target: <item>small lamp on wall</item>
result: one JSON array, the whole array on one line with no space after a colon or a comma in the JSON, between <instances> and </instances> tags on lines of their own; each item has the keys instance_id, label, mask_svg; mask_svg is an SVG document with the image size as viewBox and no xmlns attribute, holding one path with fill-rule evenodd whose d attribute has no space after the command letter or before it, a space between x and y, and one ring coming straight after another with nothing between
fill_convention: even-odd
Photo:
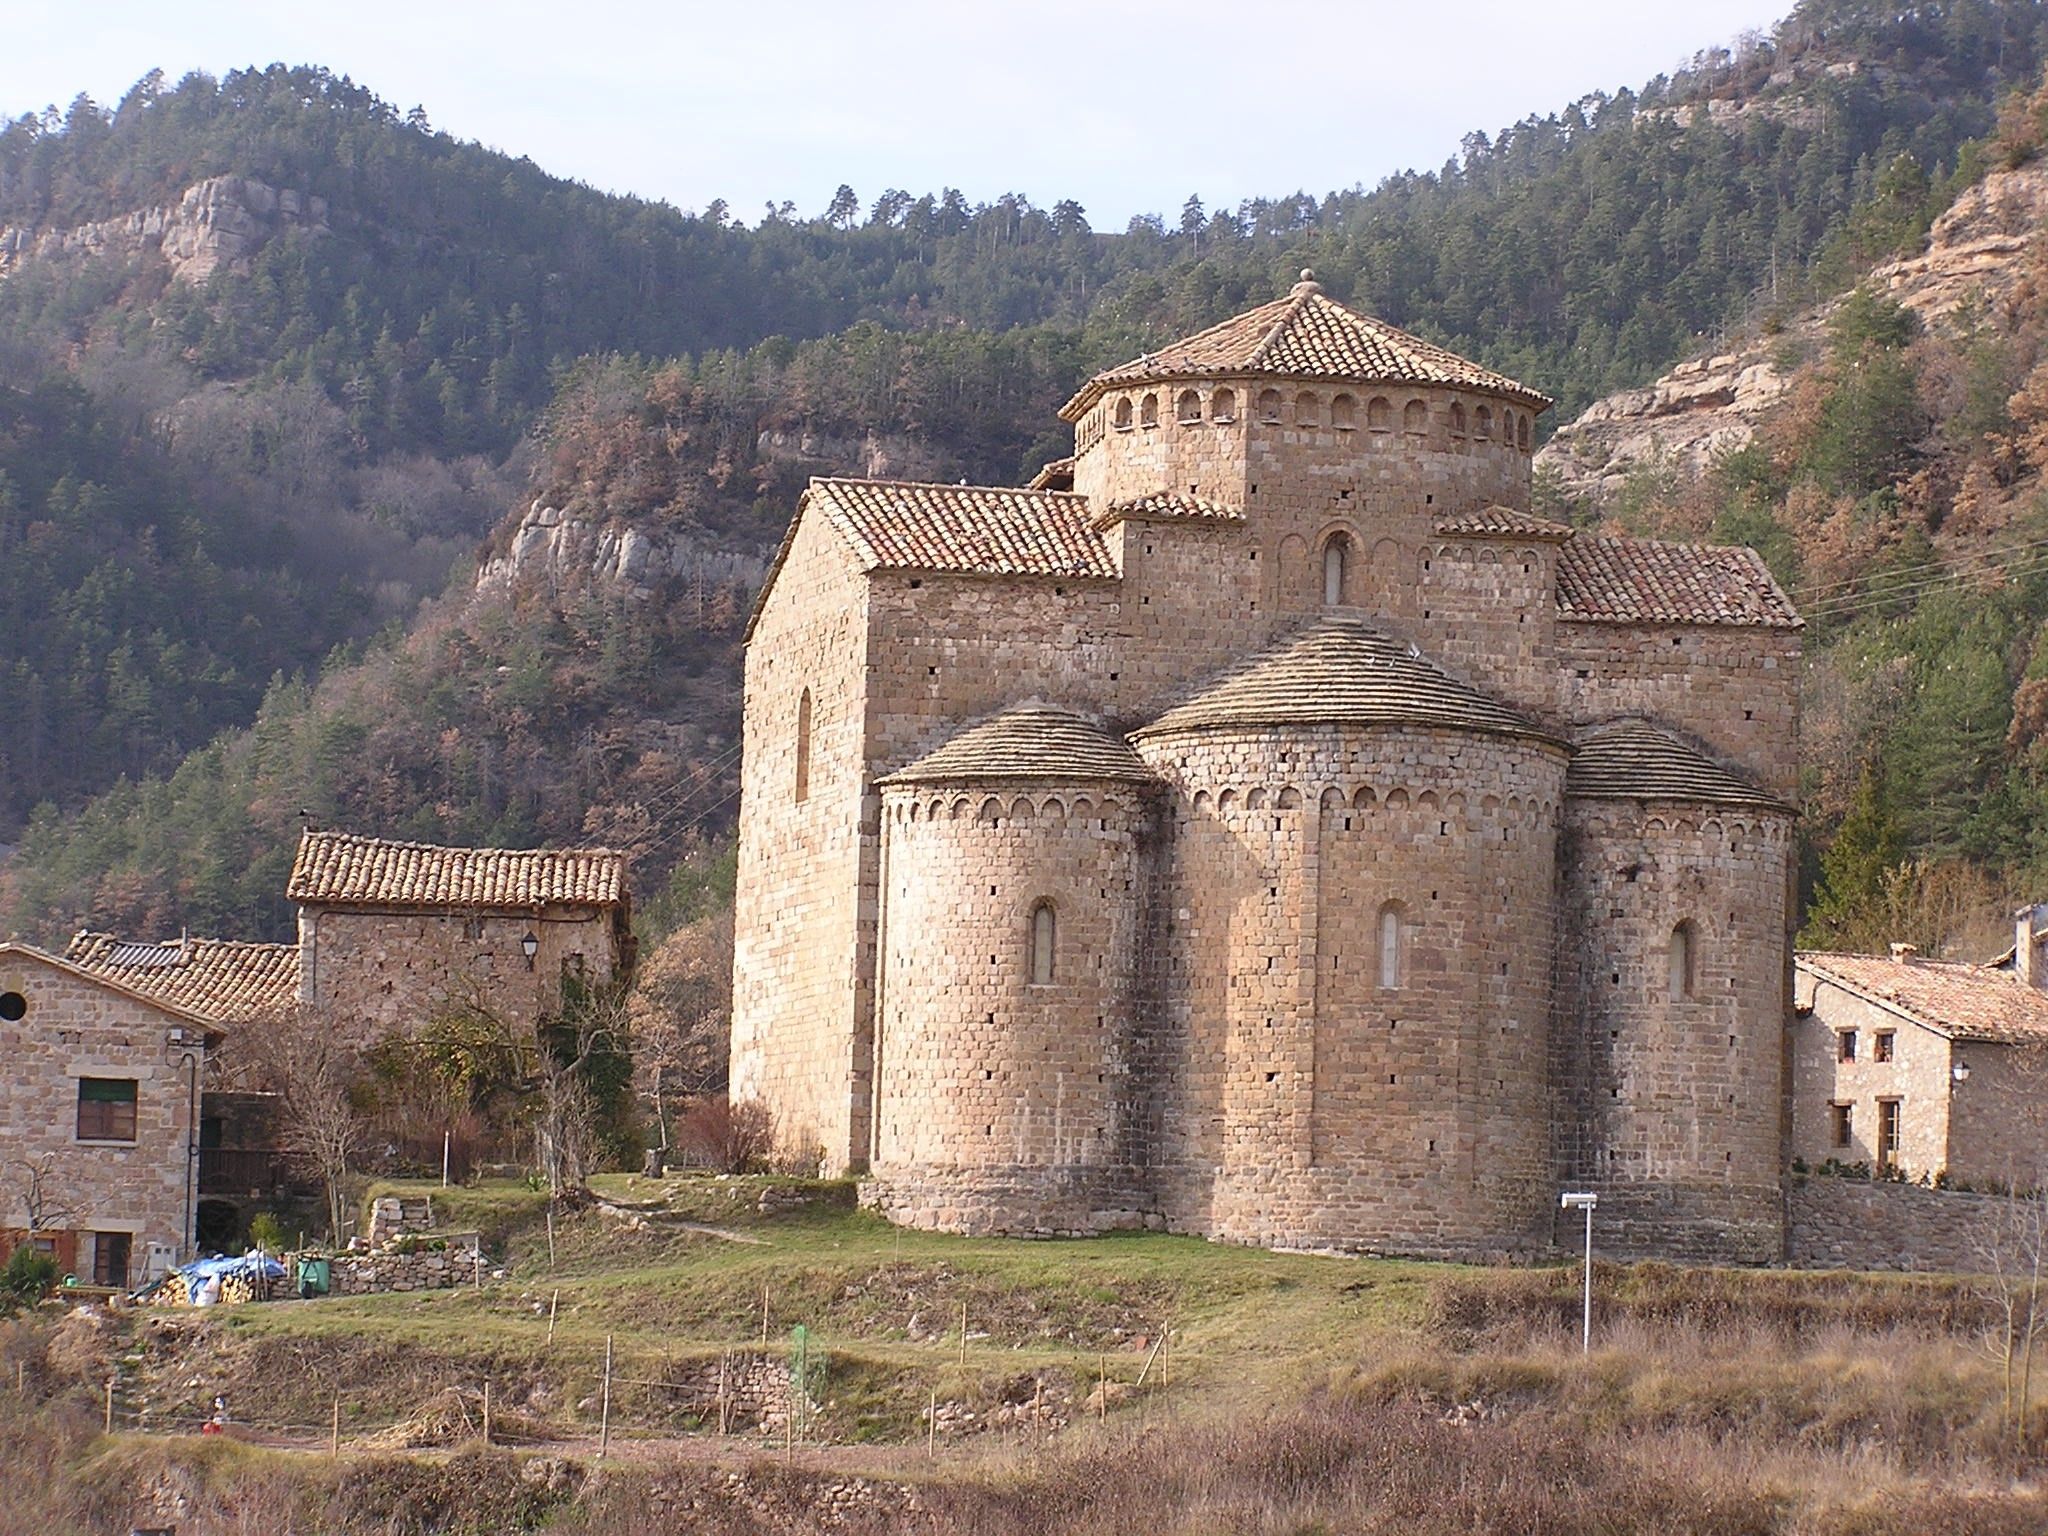
<instances>
[{"instance_id":1,"label":"small lamp on wall","mask_svg":"<svg viewBox=\"0 0 2048 1536\"><path fill-rule=\"evenodd\" d=\"M520 948L524 956L529 970L535 969L535 961L539 947L538 937L529 929L520 940Z\"/></svg>"},{"instance_id":2,"label":"small lamp on wall","mask_svg":"<svg viewBox=\"0 0 2048 1536\"><path fill-rule=\"evenodd\" d=\"M1953 1083L1959 1085L1967 1081L1971 1070L1967 1062L1958 1060L1951 1068L1951 1078Z\"/></svg>"}]
</instances>

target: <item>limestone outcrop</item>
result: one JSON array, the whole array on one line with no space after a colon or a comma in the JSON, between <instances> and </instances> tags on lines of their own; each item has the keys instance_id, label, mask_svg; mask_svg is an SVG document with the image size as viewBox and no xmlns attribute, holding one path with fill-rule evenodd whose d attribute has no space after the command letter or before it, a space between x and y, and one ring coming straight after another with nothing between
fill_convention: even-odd
<instances>
[{"instance_id":1,"label":"limestone outcrop","mask_svg":"<svg viewBox=\"0 0 2048 1536\"><path fill-rule=\"evenodd\" d=\"M1718 455L1751 442L1763 419L1787 391L1796 360L1818 355L1833 302L1805 314L1778 334L1755 336L1682 363L1645 388L1623 391L1599 400L1558 431L1536 456L1536 471L1554 476L1568 497L1597 508L1639 467L1663 464L1685 473L1704 469ZM2008 300L2024 272L2028 249L2048 218L2048 169L2030 166L1991 174L1964 192L1933 224L1925 251L1876 267L1866 281L1937 328L1954 324L1967 305L1996 306Z\"/></svg>"},{"instance_id":2,"label":"limestone outcrop","mask_svg":"<svg viewBox=\"0 0 2048 1536\"><path fill-rule=\"evenodd\" d=\"M327 199L298 190L276 188L254 178L219 175L188 186L175 203L135 210L127 214L66 229L0 228L0 279L29 260L67 260L161 254L175 277L199 285L223 267L244 267L265 244L287 230L299 229L317 237L329 234Z\"/></svg>"},{"instance_id":3,"label":"limestone outcrop","mask_svg":"<svg viewBox=\"0 0 2048 1536\"><path fill-rule=\"evenodd\" d=\"M595 517L535 500L519 520L503 550L490 555L478 569L477 592L494 595L532 587L555 593L596 584L645 601L678 582L710 589L738 586L750 591L758 586L767 568L764 554L728 547L698 528L681 526L645 526L614 517Z\"/></svg>"}]
</instances>

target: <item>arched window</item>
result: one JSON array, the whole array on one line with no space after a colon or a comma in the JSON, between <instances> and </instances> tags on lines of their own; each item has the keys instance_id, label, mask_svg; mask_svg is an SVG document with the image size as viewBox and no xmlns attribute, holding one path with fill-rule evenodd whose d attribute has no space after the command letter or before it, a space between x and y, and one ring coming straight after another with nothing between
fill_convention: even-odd
<instances>
[{"instance_id":1,"label":"arched window","mask_svg":"<svg viewBox=\"0 0 2048 1536\"><path fill-rule=\"evenodd\" d=\"M1390 990L1399 988L1402 982L1403 940L1402 912L1398 903L1390 902L1381 907L1379 918L1379 984L1382 989Z\"/></svg>"},{"instance_id":2,"label":"arched window","mask_svg":"<svg viewBox=\"0 0 2048 1536\"><path fill-rule=\"evenodd\" d=\"M1117 430L1124 431L1130 430L1133 424L1133 408L1129 397L1120 397L1116 403L1114 413L1114 425Z\"/></svg>"},{"instance_id":3,"label":"arched window","mask_svg":"<svg viewBox=\"0 0 2048 1536\"><path fill-rule=\"evenodd\" d=\"M1234 421L1236 414L1236 404L1234 391L1227 388L1217 389L1212 397L1210 414L1213 420L1220 423Z\"/></svg>"},{"instance_id":4,"label":"arched window","mask_svg":"<svg viewBox=\"0 0 2048 1536\"><path fill-rule=\"evenodd\" d=\"M1670 937L1667 959L1669 1001L1678 1002L1691 998L1695 992L1696 930L1690 920L1675 925Z\"/></svg>"},{"instance_id":5,"label":"arched window","mask_svg":"<svg viewBox=\"0 0 2048 1536\"><path fill-rule=\"evenodd\" d=\"M1036 985L1052 984L1055 974L1056 942L1056 915L1051 901L1040 901L1032 910L1030 932L1030 982Z\"/></svg>"},{"instance_id":6,"label":"arched window","mask_svg":"<svg viewBox=\"0 0 2048 1536\"><path fill-rule=\"evenodd\" d=\"M1419 399L1412 399L1404 406L1404 431L1414 434L1423 434L1427 432L1428 422L1428 411L1425 403Z\"/></svg>"},{"instance_id":7,"label":"arched window","mask_svg":"<svg viewBox=\"0 0 2048 1536\"><path fill-rule=\"evenodd\" d=\"M1466 433L1466 412L1461 402L1453 402L1450 411L1450 431L1454 436L1463 437Z\"/></svg>"},{"instance_id":8,"label":"arched window","mask_svg":"<svg viewBox=\"0 0 2048 1536\"><path fill-rule=\"evenodd\" d=\"M1517 427L1517 446L1524 451L1528 450L1530 446L1530 424L1528 416L1524 414L1518 416Z\"/></svg>"},{"instance_id":9,"label":"arched window","mask_svg":"<svg viewBox=\"0 0 2048 1536\"><path fill-rule=\"evenodd\" d=\"M801 694L797 711L795 750L794 798L798 803L807 799L809 788L813 705L810 689L805 689Z\"/></svg>"},{"instance_id":10,"label":"arched window","mask_svg":"<svg viewBox=\"0 0 2048 1536\"><path fill-rule=\"evenodd\" d=\"M1324 606L1339 606L1345 601L1346 575L1349 539L1340 533L1332 536L1324 546L1322 568Z\"/></svg>"},{"instance_id":11,"label":"arched window","mask_svg":"<svg viewBox=\"0 0 2048 1536\"><path fill-rule=\"evenodd\" d=\"M1268 423L1277 423L1282 419L1283 397L1278 390L1268 389L1261 392L1258 398L1258 412L1261 420Z\"/></svg>"},{"instance_id":12,"label":"arched window","mask_svg":"<svg viewBox=\"0 0 2048 1536\"><path fill-rule=\"evenodd\" d=\"M1199 423L1202 416L1201 398L1196 390L1188 389L1181 391L1177 399L1177 421L1183 424Z\"/></svg>"},{"instance_id":13,"label":"arched window","mask_svg":"<svg viewBox=\"0 0 2048 1536\"><path fill-rule=\"evenodd\" d=\"M1369 430L1382 432L1391 430L1392 416L1390 402L1384 397L1374 397L1369 401L1367 414Z\"/></svg>"},{"instance_id":14,"label":"arched window","mask_svg":"<svg viewBox=\"0 0 2048 1536\"><path fill-rule=\"evenodd\" d=\"M1318 398L1313 392L1303 391L1297 395L1295 406L1295 421L1298 426L1316 426L1319 417Z\"/></svg>"},{"instance_id":15,"label":"arched window","mask_svg":"<svg viewBox=\"0 0 2048 1536\"><path fill-rule=\"evenodd\" d=\"M1140 426L1149 428L1157 426L1159 408L1157 394L1147 393L1142 399L1140 407Z\"/></svg>"},{"instance_id":16,"label":"arched window","mask_svg":"<svg viewBox=\"0 0 2048 1536\"><path fill-rule=\"evenodd\" d=\"M1475 409L1474 435L1479 438L1490 440L1493 435L1493 419L1490 407L1482 404Z\"/></svg>"},{"instance_id":17,"label":"arched window","mask_svg":"<svg viewBox=\"0 0 2048 1536\"><path fill-rule=\"evenodd\" d=\"M1354 398L1350 394L1341 393L1333 397L1331 404L1331 424L1334 428L1346 430L1354 429L1356 425L1356 406Z\"/></svg>"}]
</instances>

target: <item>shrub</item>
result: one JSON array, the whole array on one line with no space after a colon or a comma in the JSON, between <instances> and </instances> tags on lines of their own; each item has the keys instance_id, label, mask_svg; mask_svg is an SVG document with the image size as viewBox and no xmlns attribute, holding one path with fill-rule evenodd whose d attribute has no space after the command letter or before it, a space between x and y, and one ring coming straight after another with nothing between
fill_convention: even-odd
<instances>
[{"instance_id":1,"label":"shrub","mask_svg":"<svg viewBox=\"0 0 2048 1536\"><path fill-rule=\"evenodd\" d=\"M59 1272L59 1267L54 1257L24 1241L12 1251L4 1270L0 1270L0 1303L15 1305L31 1305L42 1298L55 1285Z\"/></svg>"},{"instance_id":2,"label":"shrub","mask_svg":"<svg viewBox=\"0 0 2048 1536\"><path fill-rule=\"evenodd\" d=\"M758 1101L744 1100L736 1104L724 1097L699 1099L682 1117L676 1129L675 1144L679 1153L689 1162L728 1173L744 1173L758 1170L765 1162L774 1142L769 1112Z\"/></svg>"},{"instance_id":3,"label":"shrub","mask_svg":"<svg viewBox=\"0 0 2048 1536\"><path fill-rule=\"evenodd\" d=\"M273 1212L261 1211L252 1218L249 1228L249 1238L251 1245L273 1254L283 1251L287 1243L287 1235L282 1222Z\"/></svg>"}]
</instances>

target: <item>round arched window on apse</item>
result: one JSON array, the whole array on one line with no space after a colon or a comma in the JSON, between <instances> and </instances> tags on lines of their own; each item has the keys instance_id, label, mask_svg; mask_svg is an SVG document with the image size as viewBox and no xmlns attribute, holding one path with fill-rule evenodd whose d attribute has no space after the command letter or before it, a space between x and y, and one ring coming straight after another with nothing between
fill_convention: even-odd
<instances>
[{"instance_id":1,"label":"round arched window on apse","mask_svg":"<svg viewBox=\"0 0 2048 1536\"><path fill-rule=\"evenodd\" d=\"M15 1022L25 1017L27 1010L27 1002L23 994L14 991L0 992L0 1020Z\"/></svg>"}]
</instances>

